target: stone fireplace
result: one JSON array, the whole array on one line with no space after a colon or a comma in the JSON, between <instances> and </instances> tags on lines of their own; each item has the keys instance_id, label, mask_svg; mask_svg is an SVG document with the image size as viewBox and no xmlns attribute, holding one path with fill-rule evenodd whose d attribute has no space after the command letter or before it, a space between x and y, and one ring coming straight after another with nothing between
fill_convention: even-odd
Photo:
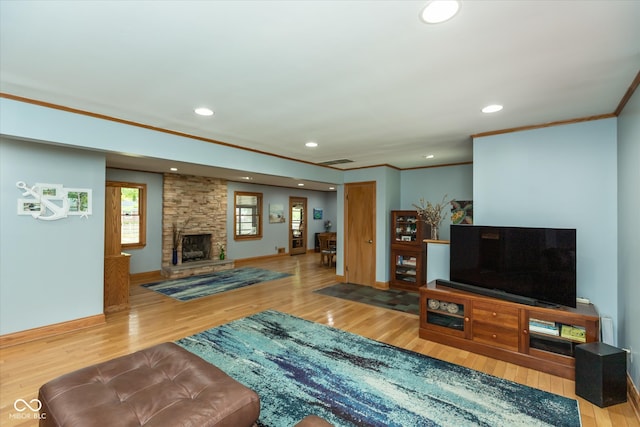
<instances>
[{"instance_id":1,"label":"stone fireplace","mask_svg":"<svg viewBox=\"0 0 640 427\"><path fill-rule=\"evenodd\" d=\"M183 264L190 262L206 260L211 260L212 234L195 234L193 235L186 235L182 237L181 248L182 246L182 258L181 260Z\"/></svg>"},{"instance_id":2,"label":"stone fireplace","mask_svg":"<svg viewBox=\"0 0 640 427\"><path fill-rule=\"evenodd\" d=\"M169 277L180 277L233 268L233 261L219 259L220 246L227 248L227 181L217 178L172 174L163 174L163 217L162 274ZM172 265L173 235L174 226L178 229L182 236L178 246L178 265Z\"/></svg>"}]
</instances>

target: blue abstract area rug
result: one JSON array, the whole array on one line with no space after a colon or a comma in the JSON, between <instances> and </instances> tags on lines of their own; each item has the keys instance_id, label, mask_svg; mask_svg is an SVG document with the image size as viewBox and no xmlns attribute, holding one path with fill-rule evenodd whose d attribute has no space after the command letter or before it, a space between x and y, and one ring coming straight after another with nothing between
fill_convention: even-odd
<instances>
[{"instance_id":1,"label":"blue abstract area rug","mask_svg":"<svg viewBox=\"0 0 640 427\"><path fill-rule=\"evenodd\" d=\"M275 311L266 311L178 340L177 344L207 360L259 394L261 402L259 425L272 427L293 425L308 414L321 416L336 426L556 426L576 427L581 425L577 401L519 384L323 325Z\"/></svg>"},{"instance_id":2,"label":"blue abstract area rug","mask_svg":"<svg viewBox=\"0 0 640 427\"><path fill-rule=\"evenodd\" d=\"M292 274L250 267L221 271L205 275L193 276L142 285L144 287L182 301L187 301L256 284L289 276Z\"/></svg>"},{"instance_id":3,"label":"blue abstract area rug","mask_svg":"<svg viewBox=\"0 0 640 427\"><path fill-rule=\"evenodd\" d=\"M375 306L404 312L412 314L419 315L419 293L392 289L382 290L362 285L347 283L338 283L338 284L316 290L313 292L321 294L349 300Z\"/></svg>"}]
</instances>

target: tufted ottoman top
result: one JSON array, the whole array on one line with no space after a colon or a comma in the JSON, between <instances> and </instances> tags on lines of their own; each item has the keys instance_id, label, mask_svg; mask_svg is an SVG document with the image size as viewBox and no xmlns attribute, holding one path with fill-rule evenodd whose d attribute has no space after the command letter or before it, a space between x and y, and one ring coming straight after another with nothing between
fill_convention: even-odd
<instances>
[{"instance_id":1,"label":"tufted ottoman top","mask_svg":"<svg viewBox=\"0 0 640 427\"><path fill-rule=\"evenodd\" d=\"M253 426L258 419L260 405L258 396L255 392L239 383L214 366L195 355L172 343L164 343L135 353L75 371L52 380L40 388L39 398L42 403L41 413L47 413L40 423L40 427L59 426L116 426L120 427L137 426L191 426L195 427L218 426Z\"/></svg>"}]
</instances>

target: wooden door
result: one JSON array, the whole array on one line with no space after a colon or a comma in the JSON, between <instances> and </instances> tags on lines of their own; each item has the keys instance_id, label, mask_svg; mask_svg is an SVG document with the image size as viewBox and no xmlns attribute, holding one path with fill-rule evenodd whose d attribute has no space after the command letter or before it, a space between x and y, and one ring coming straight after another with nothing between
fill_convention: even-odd
<instances>
[{"instance_id":1,"label":"wooden door","mask_svg":"<svg viewBox=\"0 0 640 427\"><path fill-rule=\"evenodd\" d=\"M290 197L289 210L290 208L289 223L289 251L290 255L302 254L306 254L307 241L306 237L307 231L307 215L306 211L307 199L302 197Z\"/></svg>"},{"instance_id":2,"label":"wooden door","mask_svg":"<svg viewBox=\"0 0 640 427\"><path fill-rule=\"evenodd\" d=\"M376 261L376 237L375 233L376 215L375 207L376 197L375 182L364 182L360 183L345 184L345 277L347 282L375 287Z\"/></svg>"}]
</instances>

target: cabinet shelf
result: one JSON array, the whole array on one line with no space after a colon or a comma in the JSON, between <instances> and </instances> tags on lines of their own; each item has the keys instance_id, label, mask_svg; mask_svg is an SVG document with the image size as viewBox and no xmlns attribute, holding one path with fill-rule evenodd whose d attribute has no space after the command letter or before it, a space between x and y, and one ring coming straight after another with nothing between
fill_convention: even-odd
<instances>
[{"instance_id":1,"label":"cabinet shelf","mask_svg":"<svg viewBox=\"0 0 640 427\"><path fill-rule=\"evenodd\" d=\"M452 329L462 331L464 330L464 322L463 317L459 316L446 315L438 312L430 311L427 314L427 322L430 324Z\"/></svg>"},{"instance_id":2,"label":"cabinet shelf","mask_svg":"<svg viewBox=\"0 0 640 427\"><path fill-rule=\"evenodd\" d=\"M431 299L427 299L427 303L426 310L430 312L438 313L453 317L458 317L460 318L464 317L464 304L460 304L453 302L449 301L445 301L429 298Z\"/></svg>"},{"instance_id":3,"label":"cabinet shelf","mask_svg":"<svg viewBox=\"0 0 640 427\"><path fill-rule=\"evenodd\" d=\"M541 334L531 334L529 340L529 348L532 349L541 350L545 352L567 356L573 356L574 354L575 346L580 343L572 340L560 339L558 337Z\"/></svg>"},{"instance_id":4,"label":"cabinet shelf","mask_svg":"<svg viewBox=\"0 0 640 427\"><path fill-rule=\"evenodd\" d=\"M449 312L442 310L435 310L427 309L428 314L429 313L433 313L443 315L454 318L464 318L464 314L462 312L461 314L457 313L453 314Z\"/></svg>"}]
</instances>

